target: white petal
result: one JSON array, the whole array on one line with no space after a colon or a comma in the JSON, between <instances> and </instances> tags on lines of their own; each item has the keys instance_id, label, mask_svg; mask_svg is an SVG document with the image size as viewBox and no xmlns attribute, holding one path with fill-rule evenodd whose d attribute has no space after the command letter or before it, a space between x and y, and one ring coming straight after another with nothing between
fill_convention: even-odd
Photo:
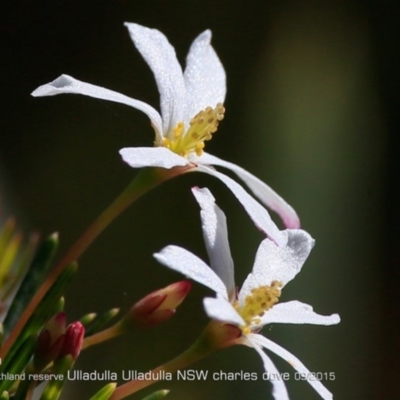
<instances>
[{"instance_id":1,"label":"white petal","mask_svg":"<svg viewBox=\"0 0 400 400\"><path fill-rule=\"evenodd\" d=\"M272 220L267 210L262 206L252 197L237 183L227 176L209 167L202 165L198 165L197 169L210 175L214 176L219 179L228 187L243 206L257 227L280 246L285 245L287 240Z\"/></svg>"},{"instance_id":2,"label":"white petal","mask_svg":"<svg viewBox=\"0 0 400 400\"><path fill-rule=\"evenodd\" d=\"M199 283L200 283L215 291L216 293L221 294L224 298L228 299L228 295L224 284L212 269L199 258L190 252L180 247L171 245L162 249L160 253L155 253L154 256L160 263L174 270L183 274Z\"/></svg>"},{"instance_id":3,"label":"white petal","mask_svg":"<svg viewBox=\"0 0 400 400\"><path fill-rule=\"evenodd\" d=\"M338 314L334 314L327 316L320 315L314 312L312 306L298 301L289 301L291 302L279 303L277 304L267 311L261 319L261 324L264 325L271 323L281 323L304 324L327 325L339 324L340 318Z\"/></svg>"},{"instance_id":4,"label":"white petal","mask_svg":"<svg viewBox=\"0 0 400 400\"><path fill-rule=\"evenodd\" d=\"M302 230L285 230L281 232L286 238L286 246L278 246L269 239L265 239L260 245L258 249L252 273L248 275L239 293L239 301L242 303L247 295L251 292L251 289L262 286L271 284L274 280L282 282L284 286L299 273L315 242L308 233Z\"/></svg>"},{"instance_id":5,"label":"white petal","mask_svg":"<svg viewBox=\"0 0 400 400\"><path fill-rule=\"evenodd\" d=\"M118 151L125 162L133 168L152 167L159 167L169 169L178 166L183 166L188 164L188 160L176 154L164 147L136 147L132 148L124 148Z\"/></svg>"},{"instance_id":6,"label":"white petal","mask_svg":"<svg viewBox=\"0 0 400 400\"><path fill-rule=\"evenodd\" d=\"M239 166L235 164L225 161L207 153L203 153L203 155L196 160L201 163L225 167L236 173L239 178L241 178L254 194L263 204L276 212L282 219L285 227L295 229L300 227L300 221L295 211L289 204L270 187L258 178Z\"/></svg>"},{"instance_id":7,"label":"white petal","mask_svg":"<svg viewBox=\"0 0 400 400\"><path fill-rule=\"evenodd\" d=\"M183 121L184 116L185 94L185 89L182 70L176 56L175 50L168 41L164 34L157 30L145 27L132 23L125 23L131 37L136 47L143 57L153 72L160 95L160 103L164 134L168 133L174 128L178 121Z\"/></svg>"},{"instance_id":8,"label":"white petal","mask_svg":"<svg viewBox=\"0 0 400 400\"><path fill-rule=\"evenodd\" d=\"M272 385L272 394L276 400L289 400L289 396L284 381L281 377L281 375L275 366L270 358L266 355L262 349L257 343L252 340L254 335L251 335L242 337L242 342L255 349L260 356L263 362L265 371L271 379L269 379Z\"/></svg>"},{"instance_id":9,"label":"white petal","mask_svg":"<svg viewBox=\"0 0 400 400\"><path fill-rule=\"evenodd\" d=\"M198 36L192 44L187 57L186 64L186 68L184 72L184 78L186 89L186 103L187 107L186 112L188 118L194 117L199 111L203 110L208 106L214 107L219 103L223 103L226 92L226 77L224 69L216 53L210 43L211 39L211 32L208 30Z\"/></svg>"},{"instance_id":10,"label":"white petal","mask_svg":"<svg viewBox=\"0 0 400 400\"><path fill-rule=\"evenodd\" d=\"M251 341L256 344L263 347L268 349L284 359L296 370L300 373L305 374L304 377L311 377L307 381L317 392L324 400L328 400L333 399L333 395L323 386L321 382L317 380L313 380L311 373L300 360L288 351L280 346L261 335L257 334L250 334L249 336Z\"/></svg>"},{"instance_id":11,"label":"white petal","mask_svg":"<svg viewBox=\"0 0 400 400\"><path fill-rule=\"evenodd\" d=\"M238 314L231 304L231 303L222 297L218 296L217 298L205 298L203 301L206 313L210 318L240 326L246 325L241 316Z\"/></svg>"},{"instance_id":12,"label":"white petal","mask_svg":"<svg viewBox=\"0 0 400 400\"><path fill-rule=\"evenodd\" d=\"M225 215L219 207L215 204L215 200L210 191L206 188L193 188L192 191L201 208L201 214L203 235L210 262L211 268L214 270L224 283L230 296L234 295L235 290L234 275L234 267L229 245L226 219Z\"/></svg>"},{"instance_id":13,"label":"white petal","mask_svg":"<svg viewBox=\"0 0 400 400\"><path fill-rule=\"evenodd\" d=\"M162 135L162 126L160 114L152 107L146 103L135 99L130 98L124 95L105 88L80 81L68 75L62 75L50 83L40 86L30 94L35 97L52 96L65 93L80 94L100 99L121 103L137 109L145 113L150 119L158 135Z\"/></svg>"}]
</instances>

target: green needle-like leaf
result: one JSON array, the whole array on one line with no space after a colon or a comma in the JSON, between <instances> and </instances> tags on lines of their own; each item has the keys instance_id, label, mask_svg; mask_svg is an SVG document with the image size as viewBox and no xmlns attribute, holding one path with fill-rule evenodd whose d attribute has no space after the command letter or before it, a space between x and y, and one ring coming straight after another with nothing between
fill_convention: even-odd
<instances>
[{"instance_id":1,"label":"green needle-like leaf","mask_svg":"<svg viewBox=\"0 0 400 400\"><path fill-rule=\"evenodd\" d=\"M12 363L8 363L4 362L2 367L7 366L6 372L11 376L19 375L24 371L28 363L32 356L33 349L35 345L36 341L36 335L33 335L23 340L17 351L15 352ZM15 379L10 379L6 380L0 380L0 393L8 390L12 387L15 382ZM1 372L5 373L4 371Z\"/></svg>"},{"instance_id":2,"label":"green needle-like leaf","mask_svg":"<svg viewBox=\"0 0 400 400\"><path fill-rule=\"evenodd\" d=\"M110 321L119 313L120 309L119 308L115 308L106 312L100 316L95 319L92 324L91 323L87 329L86 328L86 333L85 335L86 337L94 334L103 329L106 324Z\"/></svg>"},{"instance_id":3,"label":"green needle-like leaf","mask_svg":"<svg viewBox=\"0 0 400 400\"><path fill-rule=\"evenodd\" d=\"M42 283L46 273L52 261L58 246L58 234L53 234L46 240L42 244L39 248L15 296L4 321L4 333L7 336L32 298L37 289Z\"/></svg>"},{"instance_id":4,"label":"green needle-like leaf","mask_svg":"<svg viewBox=\"0 0 400 400\"><path fill-rule=\"evenodd\" d=\"M2 346L4 337L4 328L2 323L0 323L0 347ZM0 363L1 365L1 361ZM1 396L0 399L1 400Z\"/></svg>"},{"instance_id":5,"label":"green needle-like leaf","mask_svg":"<svg viewBox=\"0 0 400 400\"><path fill-rule=\"evenodd\" d=\"M4 288L4 292L1 295L1 301L4 302L9 298L15 293L22 280L22 279L29 267L36 251L37 245L39 241L39 235L36 233L32 233L30 237L28 243L22 248L19 249L19 253L17 259L17 263L13 266L12 277L11 276L11 270L9 273L7 286Z\"/></svg>"},{"instance_id":6,"label":"green needle-like leaf","mask_svg":"<svg viewBox=\"0 0 400 400\"><path fill-rule=\"evenodd\" d=\"M85 328L96 319L97 315L97 313L90 313L81 317L79 321L85 326Z\"/></svg>"},{"instance_id":7,"label":"green needle-like leaf","mask_svg":"<svg viewBox=\"0 0 400 400\"><path fill-rule=\"evenodd\" d=\"M165 390L160 390L155 392L144 398L141 400L159 400L167 396L170 391L163 389Z\"/></svg>"},{"instance_id":8,"label":"green needle-like leaf","mask_svg":"<svg viewBox=\"0 0 400 400\"><path fill-rule=\"evenodd\" d=\"M9 393L7 391L3 391L3 392L0 396L0 400L9 400Z\"/></svg>"},{"instance_id":9,"label":"green needle-like leaf","mask_svg":"<svg viewBox=\"0 0 400 400\"><path fill-rule=\"evenodd\" d=\"M60 300L63 294L71 281L77 270L77 263L72 263L64 269L57 279L53 284L40 303L37 308L31 316L24 328L8 352L0 368L0 372L9 372L11 368L18 364L18 360L20 348L24 347L25 339L29 336L37 334L49 317L55 314L60 307L62 300ZM24 370L21 370L13 373L20 373Z\"/></svg>"},{"instance_id":10,"label":"green needle-like leaf","mask_svg":"<svg viewBox=\"0 0 400 400\"><path fill-rule=\"evenodd\" d=\"M73 367L74 361L72 357L68 355L58 362L58 364L54 367L53 371L53 375L57 377L57 379L53 379L49 381L42 394L39 400L57 400L61 394L63 386L67 379L67 372Z\"/></svg>"},{"instance_id":11,"label":"green needle-like leaf","mask_svg":"<svg viewBox=\"0 0 400 400\"><path fill-rule=\"evenodd\" d=\"M101 389L92 397L88 400L108 400L113 393L117 385L117 383L109 383Z\"/></svg>"},{"instance_id":12,"label":"green needle-like leaf","mask_svg":"<svg viewBox=\"0 0 400 400\"><path fill-rule=\"evenodd\" d=\"M63 297L61 297L55 305L54 310L54 311L53 315L63 311L65 306L65 298Z\"/></svg>"}]
</instances>

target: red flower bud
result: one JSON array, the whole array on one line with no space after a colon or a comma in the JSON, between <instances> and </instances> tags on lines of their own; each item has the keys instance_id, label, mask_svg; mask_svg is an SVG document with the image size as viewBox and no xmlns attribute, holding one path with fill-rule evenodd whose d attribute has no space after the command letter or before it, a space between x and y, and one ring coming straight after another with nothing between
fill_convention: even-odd
<instances>
[{"instance_id":1,"label":"red flower bud","mask_svg":"<svg viewBox=\"0 0 400 400\"><path fill-rule=\"evenodd\" d=\"M129 312L129 317L130 321L142 328L145 328L159 324L169 318L175 313L175 309L179 306L191 289L191 282L187 281L181 281L153 292L145 297L134 305Z\"/></svg>"},{"instance_id":2,"label":"red flower bud","mask_svg":"<svg viewBox=\"0 0 400 400\"><path fill-rule=\"evenodd\" d=\"M59 312L50 319L44 326L37 339L36 346L34 352L34 365L37 370L41 370L52 361L53 361L59 352L64 342L64 335L66 324L66 316L64 312Z\"/></svg>"},{"instance_id":3,"label":"red flower bud","mask_svg":"<svg viewBox=\"0 0 400 400\"><path fill-rule=\"evenodd\" d=\"M77 321L69 324L65 332L64 337L64 342L57 356L57 360L65 356L70 355L75 360L76 360L80 352L82 345L85 331L84 327L81 322Z\"/></svg>"}]
</instances>

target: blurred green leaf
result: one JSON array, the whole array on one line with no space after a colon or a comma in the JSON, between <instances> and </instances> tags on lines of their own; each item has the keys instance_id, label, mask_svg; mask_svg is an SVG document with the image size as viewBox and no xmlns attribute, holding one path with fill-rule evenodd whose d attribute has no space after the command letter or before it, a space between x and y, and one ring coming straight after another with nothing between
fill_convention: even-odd
<instances>
[{"instance_id":1,"label":"blurred green leaf","mask_svg":"<svg viewBox=\"0 0 400 400\"><path fill-rule=\"evenodd\" d=\"M28 271L19 288L10 307L4 322L4 332L6 336L8 335L37 290L43 281L46 273L52 261L58 246L58 234L53 234L42 243L37 252L30 266Z\"/></svg>"},{"instance_id":2,"label":"blurred green leaf","mask_svg":"<svg viewBox=\"0 0 400 400\"><path fill-rule=\"evenodd\" d=\"M86 330L86 334L85 336L87 337L96 333L103 329L106 324L110 321L119 313L120 309L118 308L114 308L110 310L109 310L95 319L88 327Z\"/></svg>"},{"instance_id":3,"label":"blurred green leaf","mask_svg":"<svg viewBox=\"0 0 400 400\"><path fill-rule=\"evenodd\" d=\"M80 318L80 322L85 326L85 328L91 323L94 321L97 316L97 313L88 313Z\"/></svg>"},{"instance_id":4,"label":"blurred green leaf","mask_svg":"<svg viewBox=\"0 0 400 400\"><path fill-rule=\"evenodd\" d=\"M92 397L88 400L108 400L109 398L113 393L117 385L117 383L109 383L101 389Z\"/></svg>"},{"instance_id":5,"label":"blurred green leaf","mask_svg":"<svg viewBox=\"0 0 400 400\"><path fill-rule=\"evenodd\" d=\"M53 372L52 370L53 375L58 377L57 379L53 379L48 382L39 400L57 400L61 394L64 383L67 381L67 373L73 366L75 360L69 355L67 355L57 362L53 367Z\"/></svg>"},{"instance_id":6,"label":"blurred green leaf","mask_svg":"<svg viewBox=\"0 0 400 400\"><path fill-rule=\"evenodd\" d=\"M3 391L3 392L0 396L0 400L9 400L9 393L7 391Z\"/></svg>"},{"instance_id":7,"label":"blurred green leaf","mask_svg":"<svg viewBox=\"0 0 400 400\"><path fill-rule=\"evenodd\" d=\"M57 312L63 302L62 295L68 286L76 272L78 267L76 263L72 263L63 270L44 297L30 318L20 334L8 352L0 368L0 372L10 372L19 361L18 360L20 349L25 346L25 339L34 335L36 335L46 321ZM32 357L33 346L30 353ZM24 370L20 370L19 372L13 372L16 373L20 373Z\"/></svg>"},{"instance_id":8,"label":"blurred green leaf","mask_svg":"<svg viewBox=\"0 0 400 400\"><path fill-rule=\"evenodd\" d=\"M141 400L158 400L163 398L168 395L168 393L171 391L163 389L155 392L144 398Z\"/></svg>"},{"instance_id":9,"label":"blurred green leaf","mask_svg":"<svg viewBox=\"0 0 400 400\"><path fill-rule=\"evenodd\" d=\"M10 374L11 375L22 374L25 368L32 356L33 349L35 345L36 341L36 335L32 335L23 340L22 340L19 347L15 353L12 359L12 363L5 363L4 361L2 366L8 366L6 372L3 371L3 367L1 372ZM15 381L16 380L12 379L7 380L0 380L0 392L8 390L14 385Z\"/></svg>"}]
</instances>

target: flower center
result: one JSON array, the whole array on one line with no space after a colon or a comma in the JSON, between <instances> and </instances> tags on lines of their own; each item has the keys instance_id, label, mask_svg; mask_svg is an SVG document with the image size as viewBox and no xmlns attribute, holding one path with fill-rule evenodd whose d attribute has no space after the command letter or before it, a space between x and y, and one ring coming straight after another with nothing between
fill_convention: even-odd
<instances>
[{"instance_id":1,"label":"flower center","mask_svg":"<svg viewBox=\"0 0 400 400\"><path fill-rule=\"evenodd\" d=\"M213 134L217 129L219 123L224 117L225 108L223 107L222 103L218 103L214 110L212 107L208 107L197 114L190 120L189 127L185 132L185 127L183 122L179 122L173 129L172 138L163 138L162 146L166 147L172 151L186 158L189 153L195 152L197 156L202 156L205 145L205 141L211 140Z\"/></svg>"},{"instance_id":2,"label":"flower center","mask_svg":"<svg viewBox=\"0 0 400 400\"><path fill-rule=\"evenodd\" d=\"M251 332L250 326L253 324L257 325L261 323L261 318L265 312L272 308L278 301L281 294L281 287L284 285L279 281L272 281L271 286L262 286L251 290L251 293L245 299L244 305L242 307L235 301L234 307L244 320L246 324L246 326L242 328L243 333L247 334Z\"/></svg>"}]
</instances>

